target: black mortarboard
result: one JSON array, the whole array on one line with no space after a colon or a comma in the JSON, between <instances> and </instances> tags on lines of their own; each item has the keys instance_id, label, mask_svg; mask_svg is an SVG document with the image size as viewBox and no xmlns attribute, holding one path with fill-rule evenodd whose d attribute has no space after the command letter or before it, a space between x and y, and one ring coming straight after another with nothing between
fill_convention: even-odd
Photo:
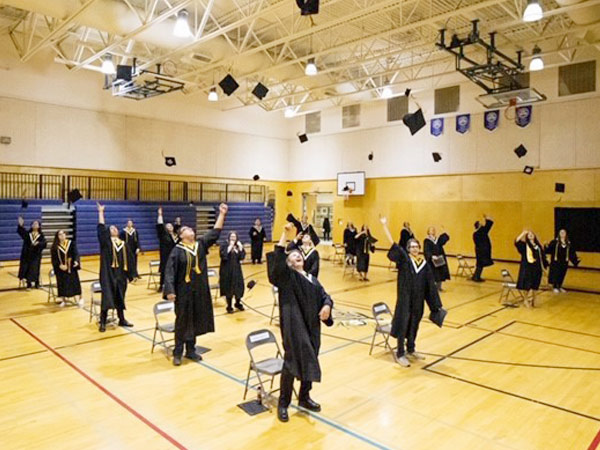
<instances>
[{"instance_id":1,"label":"black mortarboard","mask_svg":"<svg viewBox=\"0 0 600 450\"><path fill-rule=\"evenodd\" d=\"M411 89L409 88L407 88L404 93L404 94L407 98L411 93Z\"/></svg>"},{"instance_id":2,"label":"black mortarboard","mask_svg":"<svg viewBox=\"0 0 600 450\"><path fill-rule=\"evenodd\" d=\"M69 203L74 203L79 200L83 197L79 190L78 189L74 189L70 191L67 196L67 199Z\"/></svg>"},{"instance_id":3,"label":"black mortarboard","mask_svg":"<svg viewBox=\"0 0 600 450\"><path fill-rule=\"evenodd\" d=\"M175 166L176 165L176 161L175 157L170 156L166 156L168 157L165 157L165 165L169 167Z\"/></svg>"},{"instance_id":4,"label":"black mortarboard","mask_svg":"<svg viewBox=\"0 0 600 450\"><path fill-rule=\"evenodd\" d=\"M521 143L516 149L515 147L514 153L520 158L521 158L527 154L527 150Z\"/></svg>"},{"instance_id":5,"label":"black mortarboard","mask_svg":"<svg viewBox=\"0 0 600 450\"><path fill-rule=\"evenodd\" d=\"M239 86L239 85L233 77L229 74L227 74L219 83L219 85L227 96L230 96Z\"/></svg>"},{"instance_id":6,"label":"black mortarboard","mask_svg":"<svg viewBox=\"0 0 600 450\"><path fill-rule=\"evenodd\" d=\"M560 193L564 193L565 191L565 184L563 183L555 183L555 192Z\"/></svg>"},{"instance_id":7,"label":"black mortarboard","mask_svg":"<svg viewBox=\"0 0 600 450\"><path fill-rule=\"evenodd\" d=\"M342 190L345 191L349 191L350 189L351 188L347 185L345 185Z\"/></svg>"},{"instance_id":8,"label":"black mortarboard","mask_svg":"<svg viewBox=\"0 0 600 450\"><path fill-rule=\"evenodd\" d=\"M252 94L256 96L259 100L261 100L266 96L269 91L269 89L261 83L259 82L252 91Z\"/></svg>"},{"instance_id":9,"label":"black mortarboard","mask_svg":"<svg viewBox=\"0 0 600 450\"><path fill-rule=\"evenodd\" d=\"M23 208L24 209L28 207L28 203L24 198L21 202L21 208Z\"/></svg>"},{"instance_id":10,"label":"black mortarboard","mask_svg":"<svg viewBox=\"0 0 600 450\"><path fill-rule=\"evenodd\" d=\"M534 171L534 167L532 166L525 166L523 170L523 174L524 173L528 175L531 175Z\"/></svg>"},{"instance_id":11,"label":"black mortarboard","mask_svg":"<svg viewBox=\"0 0 600 450\"><path fill-rule=\"evenodd\" d=\"M253 177L253 178L254 181L258 181L260 178L261 177L257 174L256 173Z\"/></svg>"},{"instance_id":12,"label":"black mortarboard","mask_svg":"<svg viewBox=\"0 0 600 450\"><path fill-rule=\"evenodd\" d=\"M258 283L254 280L250 280L247 284L247 289L250 290L255 287L255 285Z\"/></svg>"},{"instance_id":13,"label":"black mortarboard","mask_svg":"<svg viewBox=\"0 0 600 450\"><path fill-rule=\"evenodd\" d=\"M416 112L406 114L403 118L403 123L409 128L411 135L415 135L418 131L424 127L426 123L423 114L422 109L419 108Z\"/></svg>"},{"instance_id":14,"label":"black mortarboard","mask_svg":"<svg viewBox=\"0 0 600 450\"><path fill-rule=\"evenodd\" d=\"M434 162L438 162L443 159L442 158L441 154L437 152L432 153L432 155Z\"/></svg>"},{"instance_id":15,"label":"black mortarboard","mask_svg":"<svg viewBox=\"0 0 600 450\"><path fill-rule=\"evenodd\" d=\"M374 156L373 152L370 152L368 156L368 160L371 161L373 160Z\"/></svg>"},{"instance_id":16,"label":"black mortarboard","mask_svg":"<svg viewBox=\"0 0 600 450\"><path fill-rule=\"evenodd\" d=\"M436 311L430 313L429 317L430 321L437 325L437 326L441 328L443 324L445 318L447 314L447 310L443 309L445 308L441 308Z\"/></svg>"},{"instance_id":17,"label":"black mortarboard","mask_svg":"<svg viewBox=\"0 0 600 450\"><path fill-rule=\"evenodd\" d=\"M308 136L304 133L302 134L298 134L298 136L300 143L304 143L308 141Z\"/></svg>"},{"instance_id":18,"label":"black mortarboard","mask_svg":"<svg viewBox=\"0 0 600 450\"><path fill-rule=\"evenodd\" d=\"M291 223L295 221L296 220L292 213L289 213L286 217L286 221ZM288 193L290 192L292 191L288 191Z\"/></svg>"},{"instance_id":19,"label":"black mortarboard","mask_svg":"<svg viewBox=\"0 0 600 450\"><path fill-rule=\"evenodd\" d=\"M286 194L289 198L290 197L293 196L293 192L290 190L288 190Z\"/></svg>"},{"instance_id":20,"label":"black mortarboard","mask_svg":"<svg viewBox=\"0 0 600 450\"><path fill-rule=\"evenodd\" d=\"M301 15L307 15L318 14L319 10L319 0L296 0L297 5L301 11Z\"/></svg>"}]
</instances>

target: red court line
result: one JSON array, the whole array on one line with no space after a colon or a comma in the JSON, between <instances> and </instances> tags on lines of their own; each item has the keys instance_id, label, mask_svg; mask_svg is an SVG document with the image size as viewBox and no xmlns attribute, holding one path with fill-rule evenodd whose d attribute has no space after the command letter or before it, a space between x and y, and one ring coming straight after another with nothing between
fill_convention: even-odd
<instances>
[{"instance_id":1,"label":"red court line","mask_svg":"<svg viewBox=\"0 0 600 450\"><path fill-rule=\"evenodd\" d=\"M157 426L151 422L99 383L77 366L38 337L24 326L12 318L10 320L60 359L81 375L100 390L149 427L172 444L172 445L181 450L187 450L187 448Z\"/></svg>"},{"instance_id":2,"label":"red court line","mask_svg":"<svg viewBox=\"0 0 600 450\"><path fill-rule=\"evenodd\" d=\"M594 439L588 448L588 450L595 450L599 447L600 443L600 431L598 431L598 432Z\"/></svg>"}]
</instances>

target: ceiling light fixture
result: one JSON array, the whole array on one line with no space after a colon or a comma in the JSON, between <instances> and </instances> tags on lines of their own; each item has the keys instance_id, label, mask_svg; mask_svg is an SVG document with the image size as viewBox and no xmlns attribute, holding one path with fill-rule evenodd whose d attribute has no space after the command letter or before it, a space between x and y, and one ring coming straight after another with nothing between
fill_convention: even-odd
<instances>
[{"instance_id":1,"label":"ceiling light fixture","mask_svg":"<svg viewBox=\"0 0 600 450\"><path fill-rule=\"evenodd\" d=\"M182 9L177 13L177 17L175 25L173 31L174 36L181 38L191 37L192 33L190 29L188 18L188 12L186 9Z\"/></svg>"},{"instance_id":2,"label":"ceiling light fixture","mask_svg":"<svg viewBox=\"0 0 600 450\"><path fill-rule=\"evenodd\" d=\"M217 87L211 87L208 96L208 101L210 102L214 102L218 101L218 94L216 88Z\"/></svg>"},{"instance_id":3,"label":"ceiling light fixture","mask_svg":"<svg viewBox=\"0 0 600 450\"><path fill-rule=\"evenodd\" d=\"M539 2L539 0L528 0L527 5L523 13L523 21L528 22L533 22L541 20L543 16L543 11Z\"/></svg>"},{"instance_id":4,"label":"ceiling light fixture","mask_svg":"<svg viewBox=\"0 0 600 450\"><path fill-rule=\"evenodd\" d=\"M112 75L116 73L115 65L114 64L112 60L112 55L108 54L102 58L101 72L107 75Z\"/></svg>"},{"instance_id":5,"label":"ceiling light fixture","mask_svg":"<svg viewBox=\"0 0 600 450\"><path fill-rule=\"evenodd\" d=\"M541 52L541 50L539 46L535 45L532 52L532 58L530 61L529 66L529 70L532 71L539 71L544 69L544 63L542 57L540 56Z\"/></svg>"},{"instance_id":6,"label":"ceiling light fixture","mask_svg":"<svg viewBox=\"0 0 600 450\"><path fill-rule=\"evenodd\" d=\"M315 62L315 58L313 57L314 58L309 58L305 67L305 75L309 76L313 76L317 74L318 70L317 66Z\"/></svg>"}]
</instances>

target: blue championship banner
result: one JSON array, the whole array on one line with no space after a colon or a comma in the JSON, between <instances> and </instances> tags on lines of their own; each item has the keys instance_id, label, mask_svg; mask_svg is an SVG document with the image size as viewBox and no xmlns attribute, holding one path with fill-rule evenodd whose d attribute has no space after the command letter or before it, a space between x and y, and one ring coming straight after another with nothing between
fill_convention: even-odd
<instances>
[{"instance_id":1,"label":"blue championship banner","mask_svg":"<svg viewBox=\"0 0 600 450\"><path fill-rule=\"evenodd\" d=\"M532 113L532 107L530 104L525 106L521 106L516 108L515 120L516 124L520 127L524 127L528 126L531 121Z\"/></svg>"},{"instance_id":2,"label":"blue championship banner","mask_svg":"<svg viewBox=\"0 0 600 450\"><path fill-rule=\"evenodd\" d=\"M430 122L430 131L431 135L437 137L443 134L444 126L444 118L433 118Z\"/></svg>"},{"instance_id":3,"label":"blue championship banner","mask_svg":"<svg viewBox=\"0 0 600 450\"><path fill-rule=\"evenodd\" d=\"M493 131L498 127L500 114L499 115L499 110L493 110L489 111L484 112L484 127L489 131Z\"/></svg>"},{"instance_id":4,"label":"blue championship banner","mask_svg":"<svg viewBox=\"0 0 600 450\"><path fill-rule=\"evenodd\" d=\"M463 115L458 115L456 118L456 131L462 134L466 133L470 128L470 114L461 114Z\"/></svg>"}]
</instances>

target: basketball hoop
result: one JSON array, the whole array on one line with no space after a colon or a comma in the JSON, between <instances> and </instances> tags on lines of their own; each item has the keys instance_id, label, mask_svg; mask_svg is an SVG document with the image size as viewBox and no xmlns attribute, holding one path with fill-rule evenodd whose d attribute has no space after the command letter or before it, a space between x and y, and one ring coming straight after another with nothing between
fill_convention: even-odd
<instances>
[{"instance_id":1,"label":"basketball hoop","mask_svg":"<svg viewBox=\"0 0 600 450\"><path fill-rule=\"evenodd\" d=\"M504 111L504 115L506 119L511 121L515 120L516 116L516 111L517 99L515 98L511 98L508 105L505 109ZM511 118L510 112L512 108L513 113Z\"/></svg>"},{"instance_id":2,"label":"basketball hoop","mask_svg":"<svg viewBox=\"0 0 600 450\"><path fill-rule=\"evenodd\" d=\"M350 197L354 191L354 189L350 187L347 187L349 188L345 191L344 192L344 201L348 201L350 198Z\"/></svg>"}]
</instances>

